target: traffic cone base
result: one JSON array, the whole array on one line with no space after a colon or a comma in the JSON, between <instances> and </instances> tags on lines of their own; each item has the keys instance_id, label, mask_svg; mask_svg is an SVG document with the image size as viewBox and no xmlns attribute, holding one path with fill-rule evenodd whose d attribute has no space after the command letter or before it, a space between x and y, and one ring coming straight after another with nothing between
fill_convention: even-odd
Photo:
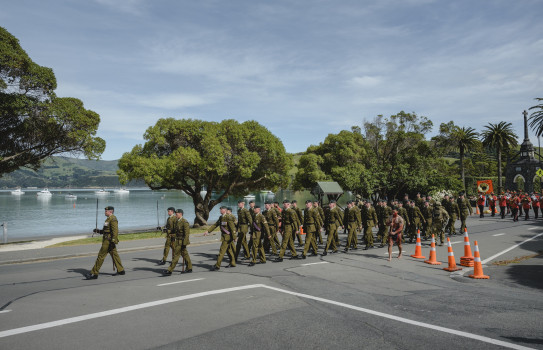
<instances>
[{"instance_id":1,"label":"traffic cone base","mask_svg":"<svg viewBox=\"0 0 543 350\"><path fill-rule=\"evenodd\" d=\"M474 274L468 276L471 278L478 279L489 279L489 276L483 274L482 262L481 261L477 241L474 241L475 248L474 257Z\"/></svg>"},{"instance_id":2,"label":"traffic cone base","mask_svg":"<svg viewBox=\"0 0 543 350\"><path fill-rule=\"evenodd\" d=\"M434 235L432 235L432 238L430 251L430 255L429 259L424 261L425 263L433 265L441 265L441 262L438 262L436 257L435 240Z\"/></svg>"},{"instance_id":3,"label":"traffic cone base","mask_svg":"<svg viewBox=\"0 0 543 350\"><path fill-rule=\"evenodd\" d=\"M422 255L421 247L420 230L417 230L416 247L415 253L412 255L410 255L411 257L419 259L425 259L426 257Z\"/></svg>"}]
</instances>

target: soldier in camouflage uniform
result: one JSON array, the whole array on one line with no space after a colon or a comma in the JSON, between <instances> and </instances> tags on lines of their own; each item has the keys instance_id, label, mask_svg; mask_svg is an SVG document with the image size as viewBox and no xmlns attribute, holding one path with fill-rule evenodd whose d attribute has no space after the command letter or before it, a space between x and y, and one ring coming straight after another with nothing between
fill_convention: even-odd
<instances>
[{"instance_id":1,"label":"soldier in camouflage uniform","mask_svg":"<svg viewBox=\"0 0 543 350\"><path fill-rule=\"evenodd\" d=\"M216 264L211 269L216 271L220 270L222 260L225 254L228 253L230 259L230 263L227 267L236 267L236 261L234 253L232 247L232 243L234 239L235 229L235 218L227 213L227 206L221 206L220 211L221 215L215 224L214 224L203 234L206 235L210 232L212 232L215 228L220 227L221 233L221 244Z\"/></svg>"},{"instance_id":2,"label":"soldier in camouflage uniform","mask_svg":"<svg viewBox=\"0 0 543 350\"><path fill-rule=\"evenodd\" d=\"M276 244L273 237L276 233L278 229L279 221L276 210L272 206L271 202L266 202L265 205L266 210L262 213L266 219L268 225L269 233L263 237L263 247L265 252L268 254L271 246L273 256L278 254Z\"/></svg>"},{"instance_id":3,"label":"soldier in camouflage uniform","mask_svg":"<svg viewBox=\"0 0 543 350\"><path fill-rule=\"evenodd\" d=\"M313 207L318 213L320 218L320 222L322 222L324 226L324 219L325 219L324 210L319 206L319 202L317 201L313 201ZM322 245L323 243L322 235L321 231L322 227L317 227L317 233L315 237L317 244Z\"/></svg>"},{"instance_id":4,"label":"soldier in camouflage uniform","mask_svg":"<svg viewBox=\"0 0 543 350\"><path fill-rule=\"evenodd\" d=\"M432 234L433 224L433 208L428 201L425 201L423 208L421 211L424 218L424 222L423 226L422 235L423 235L425 240L429 239L430 238Z\"/></svg>"},{"instance_id":5,"label":"soldier in camouflage uniform","mask_svg":"<svg viewBox=\"0 0 543 350\"><path fill-rule=\"evenodd\" d=\"M377 224L378 220L377 216L376 211L371 205L369 201L366 201L362 211L361 210L361 215L362 225L364 229L365 248L363 249L367 250L374 247L373 233L372 231L373 227Z\"/></svg>"},{"instance_id":6,"label":"soldier in camouflage uniform","mask_svg":"<svg viewBox=\"0 0 543 350\"><path fill-rule=\"evenodd\" d=\"M466 225L466 220L469 215L472 215L473 211L468 199L464 197L464 193L460 193L460 194L457 200L458 208L459 206L461 224L460 231L461 234L463 234L467 226Z\"/></svg>"},{"instance_id":7,"label":"soldier in camouflage uniform","mask_svg":"<svg viewBox=\"0 0 543 350\"><path fill-rule=\"evenodd\" d=\"M421 229L421 224L425 221L424 217L422 213L413 200L411 200L407 208L408 215L410 224L408 229L409 239L409 243L412 243L414 239L416 239L417 230Z\"/></svg>"},{"instance_id":8,"label":"soldier in camouflage uniform","mask_svg":"<svg viewBox=\"0 0 543 350\"><path fill-rule=\"evenodd\" d=\"M296 213L298 217L298 221L301 223L303 223L303 213L301 209L297 206L297 201L295 200L294 199L291 203L292 208ZM304 246L301 233L300 230L300 226L296 232L296 236L298 241L298 247L300 247Z\"/></svg>"},{"instance_id":9,"label":"soldier in camouflage uniform","mask_svg":"<svg viewBox=\"0 0 543 350\"><path fill-rule=\"evenodd\" d=\"M312 203L309 199L306 202L306 208L304 214L303 228L306 233L305 243L304 250L302 255L302 259L305 259L310 248L310 246L313 251L311 256L317 256L318 250L316 243L315 236L317 228L322 226L320 220L320 216L317 211L312 207Z\"/></svg>"},{"instance_id":10,"label":"soldier in camouflage uniform","mask_svg":"<svg viewBox=\"0 0 543 350\"><path fill-rule=\"evenodd\" d=\"M235 254L236 262L238 257L242 247L243 247L244 251L244 257L246 260L250 258L249 253L249 249L246 238L249 231L249 227L251 227L253 219L249 211L244 208L245 203L243 199L238 202L238 208L237 237L237 241Z\"/></svg>"},{"instance_id":11,"label":"soldier in camouflage uniform","mask_svg":"<svg viewBox=\"0 0 543 350\"><path fill-rule=\"evenodd\" d=\"M434 207L432 211L433 223L433 232L437 241L437 237L441 238L439 246L443 246L444 240L444 228L447 223L449 219L449 216L446 210L442 207L440 202L435 202Z\"/></svg>"},{"instance_id":12,"label":"soldier in camouflage uniform","mask_svg":"<svg viewBox=\"0 0 543 350\"><path fill-rule=\"evenodd\" d=\"M158 265L164 265L168 257L170 250L173 246L173 243L170 236L175 236L173 233L173 229L177 220L175 213L175 208L170 207L167 209L168 217L166 224L164 228L161 227L157 227L157 230L162 230L166 235L166 240L163 253L163 258L159 261ZM172 260L173 258L173 248L172 250Z\"/></svg>"},{"instance_id":13,"label":"soldier in camouflage uniform","mask_svg":"<svg viewBox=\"0 0 543 350\"><path fill-rule=\"evenodd\" d=\"M447 226L447 230L449 233L449 235L456 235L455 226L455 222L460 215L460 210L457 203L456 202L452 196L450 197L448 209L449 219Z\"/></svg>"},{"instance_id":14,"label":"soldier in camouflage uniform","mask_svg":"<svg viewBox=\"0 0 543 350\"><path fill-rule=\"evenodd\" d=\"M388 242L388 234L389 228L387 225L388 220L392 214L392 209L387 204L386 200L381 200L381 212L377 212L378 219L379 223L379 226L378 239L381 239L381 243L380 247L384 247L386 242Z\"/></svg>"},{"instance_id":15,"label":"soldier in camouflage uniform","mask_svg":"<svg viewBox=\"0 0 543 350\"><path fill-rule=\"evenodd\" d=\"M183 218L183 209L176 209L176 221L173 232L174 232L176 236L174 240L174 253L171 265L168 269L163 271L164 275L168 276L171 275L177 264L181 255L183 258L183 262L186 266L188 268L181 273L192 273L192 265L189 254L188 255L187 247L190 243L190 226L187 220Z\"/></svg>"},{"instance_id":16,"label":"soldier in camouflage uniform","mask_svg":"<svg viewBox=\"0 0 543 350\"><path fill-rule=\"evenodd\" d=\"M348 232L347 243L344 249L345 253L351 248L357 250L357 231L361 224L361 217L360 212L355 205L353 201L348 201L347 204L348 209L347 213L344 217L344 221L343 225Z\"/></svg>"},{"instance_id":17,"label":"soldier in camouflage uniform","mask_svg":"<svg viewBox=\"0 0 543 350\"><path fill-rule=\"evenodd\" d=\"M329 208L325 212L325 219L324 223L326 231L327 238L327 242L322 256L326 256L329 248L332 248L332 253L336 253L338 250L336 243L336 237L338 229L341 224L341 216L339 208L337 208L335 199L329 202Z\"/></svg>"},{"instance_id":18,"label":"soldier in camouflage uniform","mask_svg":"<svg viewBox=\"0 0 543 350\"><path fill-rule=\"evenodd\" d=\"M291 259L299 259L294 245L294 240L293 235L299 228L301 224L295 211L290 207L291 203L287 200L283 200L283 210L281 213L281 224L282 240L281 249L279 253L279 257L274 260L277 262L282 262L284 254L288 246L291 252Z\"/></svg>"},{"instance_id":19,"label":"soldier in camouflage uniform","mask_svg":"<svg viewBox=\"0 0 543 350\"><path fill-rule=\"evenodd\" d=\"M255 266L257 257L258 255L261 264L266 264L266 258L263 246L263 237L271 238L267 220L260 212L260 206L255 206L255 217L253 221L252 238L253 245L252 254L252 258L251 262L248 266Z\"/></svg>"},{"instance_id":20,"label":"soldier in camouflage uniform","mask_svg":"<svg viewBox=\"0 0 543 350\"><path fill-rule=\"evenodd\" d=\"M116 275L125 275L125 271L123 267L118 253L116 247L119 241L118 238L118 221L114 214L114 207L108 205L105 209L105 213L106 219L102 230L95 229L94 232L103 234L102 245L99 251L97 259L93 268L86 276L87 279L97 279L98 277L99 271L108 253L111 255L115 267L117 271Z\"/></svg>"}]
</instances>

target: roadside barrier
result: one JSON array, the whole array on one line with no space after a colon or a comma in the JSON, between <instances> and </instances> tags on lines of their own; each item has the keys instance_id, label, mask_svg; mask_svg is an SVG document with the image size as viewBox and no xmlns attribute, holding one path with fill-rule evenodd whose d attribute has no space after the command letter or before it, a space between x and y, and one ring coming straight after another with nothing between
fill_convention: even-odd
<instances>
[{"instance_id":1,"label":"roadside barrier","mask_svg":"<svg viewBox=\"0 0 543 350\"><path fill-rule=\"evenodd\" d=\"M438 262L436 256L435 241L434 234L432 234L432 237L430 251L430 255L429 259L424 261L425 263L433 265L441 265L441 262Z\"/></svg>"},{"instance_id":2,"label":"roadside barrier","mask_svg":"<svg viewBox=\"0 0 543 350\"><path fill-rule=\"evenodd\" d=\"M468 267L473 267L474 265L474 258L471 251L471 248L468 235L467 228L465 228L464 231L464 256L460 258L460 265Z\"/></svg>"},{"instance_id":3,"label":"roadside barrier","mask_svg":"<svg viewBox=\"0 0 543 350\"><path fill-rule=\"evenodd\" d=\"M451 243L449 238L447 237L448 257L448 267L444 268L443 269L450 272L455 271L462 270L462 268L458 267L457 266L455 261L454 254Z\"/></svg>"},{"instance_id":4,"label":"roadside barrier","mask_svg":"<svg viewBox=\"0 0 543 350\"><path fill-rule=\"evenodd\" d=\"M477 241L474 241L474 246L475 244L474 251L474 274L468 276L471 278L478 279L489 279L489 276L483 274L482 262L481 262L479 250L478 246Z\"/></svg>"},{"instance_id":5,"label":"roadside barrier","mask_svg":"<svg viewBox=\"0 0 543 350\"><path fill-rule=\"evenodd\" d=\"M419 259L425 259L426 257L422 255L421 246L420 230L417 230L416 247L415 252L411 257Z\"/></svg>"}]
</instances>

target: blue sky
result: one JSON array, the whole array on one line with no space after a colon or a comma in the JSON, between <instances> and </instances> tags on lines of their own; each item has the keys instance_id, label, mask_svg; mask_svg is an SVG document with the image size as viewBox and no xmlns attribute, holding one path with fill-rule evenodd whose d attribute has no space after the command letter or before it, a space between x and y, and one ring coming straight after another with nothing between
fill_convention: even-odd
<instances>
[{"instance_id":1,"label":"blue sky","mask_svg":"<svg viewBox=\"0 0 543 350\"><path fill-rule=\"evenodd\" d=\"M108 144L102 159L116 159L142 142L144 131L161 117L192 118L214 121L231 118L241 121L256 119L282 140L288 152L302 152L310 145L322 142L327 135L373 119L380 114L388 116L402 110L426 116L434 122L434 135L440 123L454 120L459 126L470 126L480 131L488 122L512 121L519 137L523 138L522 111L536 104L535 97L543 97L543 1L384 0L376 1L270 1L92 0L4 0L0 10L0 24L19 39L22 46L36 63L53 68L58 82L57 95L81 98L87 108L101 115L99 134Z\"/></svg>"}]
</instances>

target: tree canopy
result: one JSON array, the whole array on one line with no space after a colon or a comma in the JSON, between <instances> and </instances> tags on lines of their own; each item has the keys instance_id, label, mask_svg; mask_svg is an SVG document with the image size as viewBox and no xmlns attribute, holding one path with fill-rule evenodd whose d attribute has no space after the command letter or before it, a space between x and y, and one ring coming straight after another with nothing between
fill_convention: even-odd
<instances>
[{"instance_id":1,"label":"tree canopy","mask_svg":"<svg viewBox=\"0 0 543 350\"><path fill-rule=\"evenodd\" d=\"M83 108L83 103L75 98L60 98L55 95L56 80L52 69L40 66L32 61L20 45L18 40L5 29L0 26L0 126L2 133L0 140L0 175L14 171L23 166L38 169L43 158L62 153L83 154L89 158L98 159L105 148L105 140L95 136L100 120L99 114Z\"/></svg>"},{"instance_id":2,"label":"tree canopy","mask_svg":"<svg viewBox=\"0 0 543 350\"><path fill-rule=\"evenodd\" d=\"M212 208L230 195L242 195L254 190L265 188L273 189L279 186L287 187L288 181L288 171L292 165L291 155L287 154L281 141L264 127L255 121L249 121L241 123L234 120L225 120L219 123L199 120L166 118L158 120L155 126L148 128L144 135L145 144L135 146L131 152L124 153L119 162L119 175L122 182L134 179L143 179L151 189L180 189L192 197L196 216L194 225L205 225ZM214 190L220 195L212 200L211 194ZM204 190L208 190L203 198L200 193Z\"/></svg>"}]
</instances>

